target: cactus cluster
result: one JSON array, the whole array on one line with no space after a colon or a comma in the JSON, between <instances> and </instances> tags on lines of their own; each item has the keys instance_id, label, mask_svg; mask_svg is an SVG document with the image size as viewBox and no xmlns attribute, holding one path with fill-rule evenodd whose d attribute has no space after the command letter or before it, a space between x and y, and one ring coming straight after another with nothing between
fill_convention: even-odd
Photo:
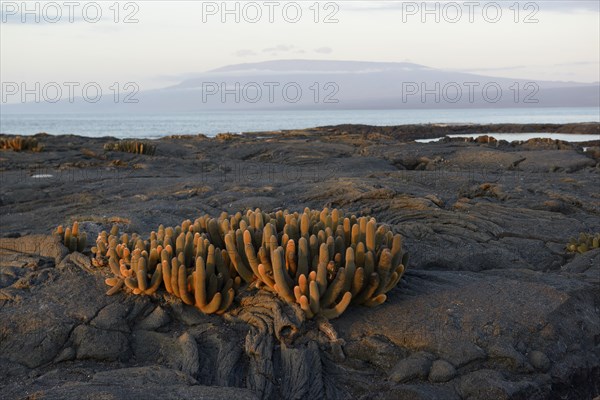
<instances>
[{"instance_id":1,"label":"cactus cluster","mask_svg":"<svg viewBox=\"0 0 600 400\"><path fill-rule=\"evenodd\" d=\"M238 134L235 134L227 132L228 133L218 133L215 137L216 140L223 141L228 141L233 140L237 138L241 138L242 136Z\"/></svg>"},{"instance_id":2,"label":"cactus cluster","mask_svg":"<svg viewBox=\"0 0 600 400\"><path fill-rule=\"evenodd\" d=\"M154 155L156 150L156 146L146 142L131 140L121 140L117 142L107 143L104 146L104 150L109 151L113 151L126 152L135 154L150 155Z\"/></svg>"},{"instance_id":3,"label":"cactus cluster","mask_svg":"<svg viewBox=\"0 0 600 400\"><path fill-rule=\"evenodd\" d=\"M235 291L240 285L241 281L230 262L225 251L214 247L197 224L192 225L189 219L175 228L160 226L157 232L152 232L148 241L134 234L130 237L126 233L119 236L118 225L113 226L110 234L104 231L100 233L92 250L95 255L92 261L95 266L109 266L114 276L105 281L111 288L106 294L111 295L125 288L138 295L150 295L163 285L167 292L179 297L185 304L194 305L205 314L221 314L229 308L235 296Z\"/></svg>"},{"instance_id":4,"label":"cactus cluster","mask_svg":"<svg viewBox=\"0 0 600 400\"><path fill-rule=\"evenodd\" d=\"M26 151L39 152L43 150L43 146L39 145L37 139L25 137L17 136L16 137L0 138L0 149L5 150L12 150L18 152L22 151Z\"/></svg>"},{"instance_id":5,"label":"cactus cluster","mask_svg":"<svg viewBox=\"0 0 600 400\"><path fill-rule=\"evenodd\" d=\"M225 245L236 270L245 281L258 287L275 292L286 301L298 303L309 319L318 315L333 319L343 313L350 303L369 306L379 305L386 300L386 293L396 286L404 272L408 254L402 253L401 235L394 235L385 224L378 227L374 218L350 216L345 218L337 208L330 212L327 208L321 211L305 209L302 214L276 213L274 218L265 219L265 214L258 210L246 213L249 223L240 223L238 229L233 229L226 221L222 221L223 231L230 230L224 236Z\"/></svg>"},{"instance_id":6,"label":"cactus cluster","mask_svg":"<svg viewBox=\"0 0 600 400\"><path fill-rule=\"evenodd\" d=\"M280 211L268 214L258 209L232 215L223 212L217 219L206 215L193 221L187 220L174 228L161 226L145 240L136 234L119 236L118 227L114 226L110 233L101 232L92 250L94 254L93 263L97 266L109 266L114 276L105 281L111 288L106 294L114 294L123 288L135 294L152 294L162 285L170 293L207 314L225 312L232 302L238 289L244 284L249 288L272 291L286 301L298 304L308 318L320 316L330 319L340 316L350 304L375 306L385 302L387 292L397 285L403 275L408 255L402 252L401 235L393 234L387 226L377 224L374 218L350 216L345 218L338 209L317 211L306 208L303 213Z\"/></svg>"},{"instance_id":7,"label":"cactus cluster","mask_svg":"<svg viewBox=\"0 0 600 400\"><path fill-rule=\"evenodd\" d=\"M600 248L600 233L593 234L581 233L578 238L571 238L567 246L567 250L571 252L575 252L584 253L590 250Z\"/></svg>"},{"instance_id":8,"label":"cactus cluster","mask_svg":"<svg viewBox=\"0 0 600 400\"><path fill-rule=\"evenodd\" d=\"M69 252L76 252L74 251L83 252L87 245L87 236L85 232L80 232L78 222L74 220L72 227L63 228L60 224L54 232L54 234L60 236L63 243L69 250Z\"/></svg>"}]
</instances>

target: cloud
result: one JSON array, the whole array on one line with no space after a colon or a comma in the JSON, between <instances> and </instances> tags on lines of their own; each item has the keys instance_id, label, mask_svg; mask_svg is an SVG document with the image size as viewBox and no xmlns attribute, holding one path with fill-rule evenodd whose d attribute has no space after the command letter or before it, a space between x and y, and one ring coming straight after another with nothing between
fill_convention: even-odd
<instances>
[{"instance_id":1,"label":"cloud","mask_svg":"<svg viewBox=\"0 0 600 400\"><path fill-rule=\"evenodd\" d=\"M249 57L258 55L252 50L248 49L242 49L237 51L233 54L237 57Z\"/></svg>"},{"instance_id":2,"label":"cloud","mask_svg":"<svg viewBox=\"0 0 600 400\"><path fill-rule=\"evenodd\" d=\"M279 44L279 45L272 47L266 48L261 51L264 53L270 53L274 55L281 53L291 52L292 50L296 50L296 46L292 45Z\"/></svg>"},{"instance_id":3,"label":"cloud","mask_svg":"<svg viewBox=\"0 0 600 400\"><path fill-rule=\"evenodd\" d=\"M583 11L591 11L600 12L600 2L593 0L540 0L542 1L529 2L534 4L540 11L552 11L565 13ZM372 11L395 10L401 10L414 7L421 9L423 1L357 1L351 2L343 3L343 8L348 11ZM495 3L500 4L505 8L513 6L514 2L499 3L489 0L484 0L477 3L479 8L483 7L487 3ZM439 0L435 2L441 7L446 3L456 3L466 9L465 2L450 0Z\"/></svg>"},{"instance_id":4,"label":"cloud","mask_svg":"<svg viewBox=\"0 0 600 400\"><path fill-rule=\"evenodd\" d=\"M571 1L559 0L549 0L545 1L538 1L537 4L540 10L545 10L566 12L587 11L591 11L600 12L600 3L594 0L588 1L579 1L575 0Z\"/></svg>"},{"instance_id":5,"label":"cloud","mask_svg":"<svg viewBox=\"0 0 600 400\"><path fill-rule=\"evenodd\" d=\"M534 65L518 65L495 67L483 67L479 68L457 69L449 69L449 70L462 72L466 71L471 73L478 72L503 71L521 70L531 68L563 67L572 67L581 66L596 65L600 64L600 62L596 61L574 61L576 62L557 63L549 65L542 64Z\"/></svg>"},{"instance_id":6,"label":"cloud","mask_svg":"<svg viewBox=\"0 0 600 400\"><path fill-rule=\"evenodd\" d=\"M333 49L329 47L321 47L314 50L316 53L325 54L331 54L333 51Z\"/></svg>"},{"instance_id":7,"label":"cloud","mask_svg":"<svg viewBox=\"0 0 600 400\"><path fill-rule=\"evenodd\" d=\"M283 54L305 54L308 52L301 48L294 45L281 44L271 47L264 48L261 53L267 53L272 56L277 56ZM320 47L313 50L313 52L321 54L331 54L333 51L333 49L329 47ZM253 51L251 55L255 55ZM243 51L242 50L237 52L239 53Z\"/></svg>"},{"instance_id":8,"label":"cloud","mask_svg":"<svg viewBox=\"0 0 600 400\"><path fill-rule=\"evenodd\" d=\"M600 64L598 61L581 61L577 62L573 62L563 63L554 64L554 66L581 66L592 65L596 65Z\"/></svg>"},{"instance_id":9,"label":"cloud","mask_svg":"<svg viewBox=\"0 0 600 400\"><path fill-rule=\"evenodd\" d=\"M501 71L513 70L517 70L527 68L527 66L523 65L514 65L512 66L494 67L488 68L484 67L480 68L471 68L466 71L474 72ZM462 69L453 69L451 70L460 71L465 71Z\"/></svg>"}]
</instances>

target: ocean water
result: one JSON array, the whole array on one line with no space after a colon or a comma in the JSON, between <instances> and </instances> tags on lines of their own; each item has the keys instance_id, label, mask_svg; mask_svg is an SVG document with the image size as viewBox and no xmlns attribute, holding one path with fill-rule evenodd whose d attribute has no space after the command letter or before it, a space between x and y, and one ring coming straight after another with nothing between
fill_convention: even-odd
<instances>
[{"instance_id":1,"label":"ocean water","mask_svg":"<svg viewBox=\"0 0 600 400\"><path fill-rule=\"evenodd\" d=\"M582 142L596 140L600 140L600 135L586 134L571 134L549 133L489 133L488 135L493 137L498 140L505 140L509 142L516 141L526 141L535 138L545 138L569 142ZM480 135L472 135L452 134L447 136L451 138L475 138ZM443 137L427 139L417 139L416 142L423 143L429 143L438 141L443 139Z\"/></svg>"},{"instance_id":2,"label":"ocean water","mask_svg":"<svg viewBox=\"0 0 600 400\"><path fill-rule=\"evenodd\" d=\"M441 124L468 123L478 124L499 123L557 123L600 122L600 109L593 108L540 108L518 109L459 109L437 110L329 110L325 111L305 110L265 111L225 111L188 113L146 114L0 114L0 133L28 135L44 132L51 134L73 134L92 137L112 136L119 138L155 138L177 134L196 134L201 133L211 136L224 132L232 133L270 131L308 128L320 126L344 124L392 125L437 123Z\"/></svg>"}]
</instances>

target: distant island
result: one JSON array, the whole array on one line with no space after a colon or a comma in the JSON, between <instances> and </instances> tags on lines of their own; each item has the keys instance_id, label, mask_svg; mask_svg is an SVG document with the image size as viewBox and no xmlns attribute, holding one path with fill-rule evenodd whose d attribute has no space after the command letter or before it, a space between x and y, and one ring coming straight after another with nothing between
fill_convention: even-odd
<instances>
[{"instance_id":1,"label":"distant island","mask_svg":"<svg viewBox=\"0 0 600 400\"><path fill-rule=\"evenodd\" d=\"M94 113L119 111L134 112L190 112L206 110L253 110L408 109L574 107L600 107L600 87L598 82L586 83L538 80L533 77L529 79L512 79L439 69L411 63L382 62L300 60L277 60L264 62L232 65L200 73L173 86L147 91L135 84L120 86L119 99L116 103L111 89L103 87L103 94L97 102L86 101L78 94L82 88L77 88L73 99L62 98L54 103L42 100L22 102L18 91L2 100L5 113L87 112Z\"/></svg>"}]
</instances>

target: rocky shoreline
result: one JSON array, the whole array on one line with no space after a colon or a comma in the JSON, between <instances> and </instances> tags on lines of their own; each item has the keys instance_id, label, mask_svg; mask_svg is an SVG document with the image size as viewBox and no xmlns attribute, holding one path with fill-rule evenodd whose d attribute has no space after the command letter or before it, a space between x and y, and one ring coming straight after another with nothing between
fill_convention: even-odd
<instances>
[{"instance_id":1,"label":"rocky shoreline","mask_svg":"<svg viewBox=\"0 0 600 400\"><path fill-rule=\"evenodd\" d=\"M209 138L201 135L176 136L150 141L157 147L154 156L103 150L114 138L36 135L43 152L0 151L0 321L0 399L168 398L545 399L593 399L600 391L600 249L575 254L565 250L570 237L600 231L600 141L573 143L546 140L506 143L489 140L445 140L434 143L417 143L413 140L459 133L538 132L600 134L599 123L556 125L425 125L378 127L349 125L293 131L250 133ZM279 335L282 315L294 322L293 311L278 299L243 295L237 297L229 317L206 316L164 293L150 296L105 295L107 271L91 266L89 254L69 254L49 234L57 225L78 221L90 238L117 222L122 230L147 234L161 224L173 226L206 213L216 216L222 211L234 212L257 208L268 211L331 207L343 209L346 214L372 215L402 235L411 259L405 276L380 307L351 309L330 323L338 335L334 341L312 322L298 323L299 336L291 342ZM250 326L235 316L249 307L259 308L272 333L252 337Z\"/></svg>"}]
</instances>

